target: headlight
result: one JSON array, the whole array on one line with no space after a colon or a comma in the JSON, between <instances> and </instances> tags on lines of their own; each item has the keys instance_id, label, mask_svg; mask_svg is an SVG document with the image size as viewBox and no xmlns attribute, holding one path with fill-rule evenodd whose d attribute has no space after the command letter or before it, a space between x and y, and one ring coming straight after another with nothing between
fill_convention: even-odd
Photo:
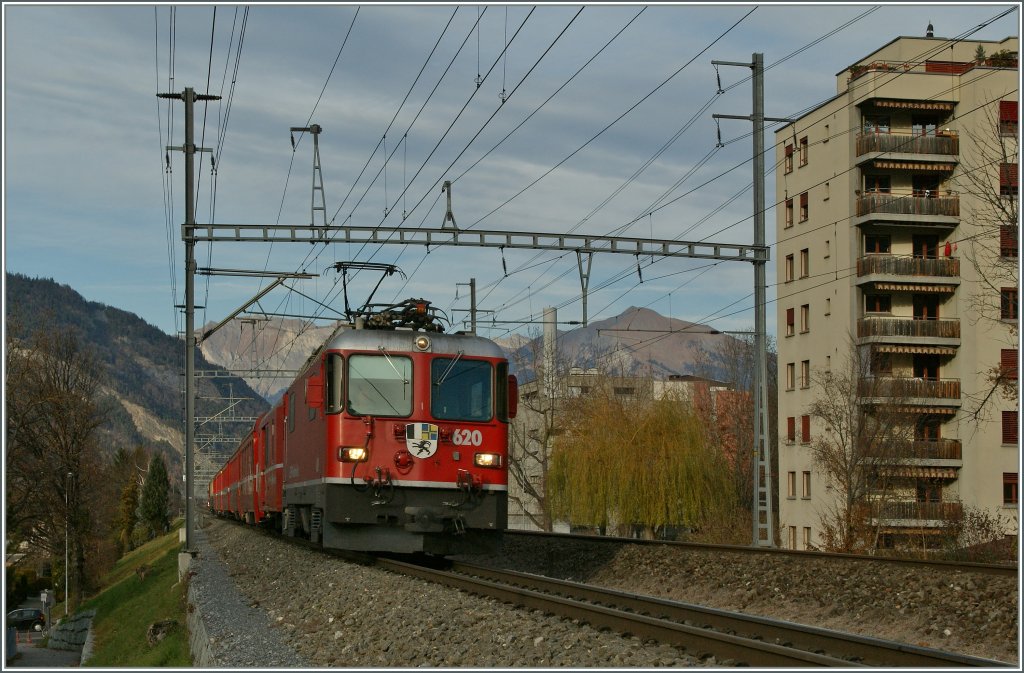
<instances>
[{"instance_id":1,"label":"headlight","mask_svg":"<svg viewBox=\"0 0 1024 673\"><path fill-rule=\"evenodd\" d=\"M338 451L338 459L342 462L363 462L367 460L368 453L365 447L340 447Z\"/></svg>"},{"instance_id":2,"label":"headlight","mask_svg":"<svg viewBox=\"0 0 1024 673\"><path fill-rule=\"evenodd\" d=\"M415 339L414 344L417 350L424 351L428 350L430 346L430 339L425 336L419 336Z\"/></svg>"},{"instance_id":3,"label":"headlight","mask_svg":"<svg viewBox=\"0 0 1024 673\"><path fill-rule=\"evenodd\" d=\"M474 456L474 464L479 467L498 468L502 465L501 455L492 453L476 453Z\"/></svg>"}]
</instances>

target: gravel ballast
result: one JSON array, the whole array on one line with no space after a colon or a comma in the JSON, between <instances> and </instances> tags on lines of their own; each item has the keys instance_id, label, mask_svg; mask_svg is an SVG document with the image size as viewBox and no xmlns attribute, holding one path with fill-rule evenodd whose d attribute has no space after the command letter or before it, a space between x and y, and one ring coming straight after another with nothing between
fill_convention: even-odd
<instances>
[{"instance_id":1,"label":"gravel ballast","mask_svg":"<svg viewBox=\"0 0 1024 673\"><path fill-rule=\"evenodd\" d=\"M607 667L716 666L715 660L700 661L673 647L649 643L418 580L337 559L228 522L210 518L198 536L200 553L193 567L204 614L216 615L205 623L220 667ZM463 560L595 584L612 588L899 641L1013 663L1018 661L1018 578L835 559L796 558L786 555L713 552L640 545L597 545L583 541L548 543L508 536L501 555Z\"/></svg>"},{"instance_id":2,"label":"gravel ballast","mask_svg":"<svg viewBox=\"0 0 1024 673\"><path fill-rule=\"evenodd\" d=\"M218 667L419 667L607 667L714 666L715 660L701 661L670 646L651 644L531 610L525 610L424 581L354 564L222 521L209 518L198 543L200 553L191 582L201 581L201 608L205 621Z\"/></svg>"}]
</instances>

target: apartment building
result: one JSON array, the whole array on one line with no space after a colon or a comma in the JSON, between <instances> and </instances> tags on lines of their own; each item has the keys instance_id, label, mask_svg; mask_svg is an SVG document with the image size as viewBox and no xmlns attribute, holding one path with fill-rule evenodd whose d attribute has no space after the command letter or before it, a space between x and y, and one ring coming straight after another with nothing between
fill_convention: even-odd
<instances>
[{"instance_id":1,"label":"apartment building","mask_svg":"<svg viewBox=\"0 0 1024 673\"><path fill-rule=\"evenodd\" d=\"M824 393L815 383L819 373L844 367L854 349L869 364L858 403L892 410L896 394L913 430L898 458L879 468L890 486L884 494L874 492L860 513L879 533L878 546L923 545L966 508L980 508L1009 522L1009 533L1017 534L1019 445L1016 385L1018 346L1018 40L955 41L936 37L898 37L836 74L837 95L776 132L776 239L779 388L779 526L781 546L799 549L821 546L823 517L837 502L839 492L811 451L825 424L810 412L810 404ZM993 386L994 374L1006 385Z\"/></svg>"}]
</instances>

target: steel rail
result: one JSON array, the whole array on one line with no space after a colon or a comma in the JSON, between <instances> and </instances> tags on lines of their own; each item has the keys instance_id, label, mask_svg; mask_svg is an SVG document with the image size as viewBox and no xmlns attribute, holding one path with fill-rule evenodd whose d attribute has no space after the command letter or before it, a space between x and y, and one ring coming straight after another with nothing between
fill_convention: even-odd
<instances>
[{"instance_id":1,"label":"steel rail","mask_svg":"<svg viewBox=\"0 0 1024 673\"><path fill-rule=\"evenodd\" d=\"M896 642L713 608L640 595L526 573L496 569L454 561L451 570L500 583L512 583L534 591L549 592L651 616L748 638L774 642L812 653L827 653L831 657L843 661L841 665L864 664L873 666L960 667L1010 667L1007 663Z\"/></svg>"},{"instance_id":2,"label":"steel rail","mask_svg":"<svg viewBox=\"0 0 1024 673\"><path fill-rule=\"evenodd\" d=\"M785 667L827 666L836 667L864 666L858 663L727 633L715 631L615 608L460 573L434 569L391 559L378 559L376 565L383 569L521 606L585 622L596 628L607 628L617 632L655 640L662 643L684 648L689 654L701 657L711 655L720 660L730 659L758 666Z\"/></svg>"},{"instance_id":3,"label":"steel rail","mask_svg":"<svg viewBox=\"0 0 1024 673\"><path fill-rule=\"evenodd\" d=\"M623 544L658 545L703 551L718 552L732 552L750 554L775 554L791 556L797 558L860 561L932 568L937 570L973 572L1014 577L1018 576L1018 565L1012 565L936 560L895 558L841 553L734 545L712 544L666 540L651 540L635 538L579 534L551 533L540 531L516 530L506 529L503 535L510 536L545 538L560 541L572 541L591 542L595 544Z\"/></svg>"}]
</instances>

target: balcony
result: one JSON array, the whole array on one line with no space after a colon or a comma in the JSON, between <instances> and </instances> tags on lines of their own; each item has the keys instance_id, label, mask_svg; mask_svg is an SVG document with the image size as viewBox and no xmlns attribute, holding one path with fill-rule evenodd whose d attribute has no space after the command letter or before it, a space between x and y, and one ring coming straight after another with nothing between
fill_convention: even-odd
<instances>
[{"instance_id":1,"label":"balcony","mask_svg":"<svg viewBox=\"0 0 1024 673\"><path fill-rule=\"evenodd\" d=\"M937 400L960 400L961 394L960 379L930 379L914 377L882 377L864 377L858 381L858 395L863 398L877 399L886 398L901 398L908 401L932 399Z\"/></svg>"},{"instance_id":2,"label":"balcony","mask_svg":"<svg viewBox=\"0 0 1024 673\"><path fill-rule=\"evenodd\" d=\"M871 511L873 518L885 520L887 524L894 525L894 520L899 520L919 523L926 521L932 521L938 523L959 519L963 511L962 504L958 502L886 502L884 503L872 503Z\"/></svg>"},{"instance_id":3,"label":"balcony","mask_svg":"<svg viewBox=\"0 0 1024 673\"><path fill-rule=\"evenodd\" d=\"M919 196L912 193L901 194L886 192L871 192L857 194L856 212L858 217L869 215L893 215L935 217L948 217L959 218L960 212L959 196L950 194L946 196Z\"/></svg>"},{"instance_id":4,"label":"balcony","mask_svg":"<svg viewBox=\"0 0 1024 673\"><path fill-rule=\"evenodd\" d=\"M921 464L932 465L938 464L945 465L951 461L962 462L962 444L959 439L942 439L903 441L894 446L880 449L873 447L866 447L863 451L864 455L873 458L885 458L894 464L922 461Z\"/></svg>"},{"instance_id":5,"label":"balcony","mask_svg":"<svg viewBox=\"0 0 1024 673\"><path fill-rule=\"evenodd\" d=\"M907 133L888 133L874 132L858 134L856 140L856 152L858 157L870 153L958 156L959 152L959 143L958 136L952 132L943 132L932 135L922 135Z\"/></svg>"},{"instance_id":6,"label":"balcony","mask_svg":"<svg viewBox=\"0 0 1024 673\"><path fill-rule=\"evenodd\" d=\"M881 254L873 254L861 257L857 261L857 276L861 277L874 274L893 276L957 278L960 274L959 259L951 257L937 258L927 258Z\"/></svg>"},{"instance_id":7,"label":"balcony","mask_svg":"<svg viewBox=\"0 0 1024 673\"><path fill-rule=\"evenodd\" d=\"M960 321L956 319L926 319L887 317L872 317L868 316L857 320L857 335L859 339L877 337L902 339L907 338L915 339L923 338L953 340L960 341ZM872 341L880 341L885 339L872 339ZM956 344L936 344L939 345L960 345Z\"/></svg>"}]
</instances>

